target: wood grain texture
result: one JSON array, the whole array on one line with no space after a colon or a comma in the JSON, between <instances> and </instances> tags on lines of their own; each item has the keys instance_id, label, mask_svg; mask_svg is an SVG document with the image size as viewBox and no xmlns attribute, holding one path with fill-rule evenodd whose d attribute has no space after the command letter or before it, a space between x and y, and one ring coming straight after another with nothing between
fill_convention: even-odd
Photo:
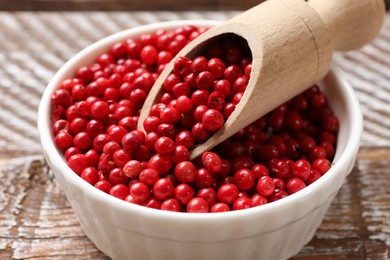
<instances>
[{"instance_id":1,"label":"wood grain texture","mask_svg":"<svg viewBox=\"0 0 390 260\"><path fill-rule=\"evenodd\" d=\"M0 259L109 259L99 251L83 233L74 214L53 175L43 159L36 128L37 110L40 98L48 82L58 68L68 59L78 51L96 40L120 30L148 23L178 19L201 18L225 20L238 13L234 11L214 12L167 12L0 12L0 198ZM308 243L294 259L390 259L390 123L388 119L390 115L390 14L387 14L380 36L362 50L335 54L334 62L354 88L359 99L364 116L364 132L357 162L354 170L347 179L328 212L313 240Z\"/></svg>"},{"instance_id":2,"label":"wood grain texture","mask_svg":"<svg viewBox=\"0 0 390 260\"><path fill-rule=\"evenodd\" d=\"M167 10L171 11L176 10L245 10L256 5L263 1L249 0L243 0L239 1L231 0L199 0L195 1L187 0L176 1L172 0L154 0L148 1L126 0L113 0L109 1L105 0L11 0L0 0L0 10L13 11L73 11L117 11L154 10ZM388 8L390 8L390 0L384 0Z\"/></svg>"},{"instance_id":3,"label":"wood grain texture","mask_svg":"<svg viewBox=\"0 0 390 260\"><path fill-rule=\"evenodd\" d=\"M155 0L149 1L127 0L114 0L110 1L102 0L26 0L14 0L10 1L6 0L0 0L0 9L10 11L30 11L34 10L51 11L69 11L73 10L82 11L117 11L154 10L167 10L169 11L178 10L245 10L256 5L262 1L252 0L235 1L233 0L196 0L198 1L184 0L179 1L171 0Z\"/></svg>"}]
</instances>

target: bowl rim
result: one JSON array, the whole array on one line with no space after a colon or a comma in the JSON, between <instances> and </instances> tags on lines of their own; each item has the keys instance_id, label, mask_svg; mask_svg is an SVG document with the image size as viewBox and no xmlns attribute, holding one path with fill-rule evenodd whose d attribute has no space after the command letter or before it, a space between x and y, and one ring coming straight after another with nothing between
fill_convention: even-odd
<instances>
[{"instance_id":1,"label":"bowl rim","mask_svg":"<svg viewBox=\"0 0 390 260\"><path fill-rule=\"evenodd\" d=\"M362 116L359 103L353 89L337 69L331 67L330 74L337 78L342 86L341 90L345 96L349 96L347 107L351 108L349 112L352 116L354 125L346 143L345 148L340 155L336 164L332 165L331 169L318 180L304 189L294 194L288 196L280 200L257 207L242 210L225 212L213 214L205 213L190 214L182 212L173 212L153 209L129 203L116 198L97 189L88 183L84 181L68 167L60 152L56 148L54 143L50 120L50 101L51 94L58 86L60 82L70 76L69 71L73 70L81 64L89 64L84 57L93 55L94 61L98 54L105 52L111 44L124 40L135 35L139 35L143 33L155 31L159 29L170 29L185 25L208 26L213 26L219 23L219 21L211 20L178 20L176 21L162 22L143 25L118 32L102 39L90 45L79 52L65 63L58 71L50 81L42 96L38 111L38 130L40 137L41 143L46 159L54 163L56 168L60 170L63 177L69 185L74 185L99 201L125 213L137 214L144 217L172 221L183 223L196 222L200 223L215 220L236 220L255 215L268 214L275 210L280 211L286 208L292 203L305 197L310 196L321 186L329 183L336 177L343 165L348 164L348 161L353 160L360 143L363 127ZM182 217L184 213L187 217ZM329 194L328 200L332 194Z\"/></svg>"}]
</instances>

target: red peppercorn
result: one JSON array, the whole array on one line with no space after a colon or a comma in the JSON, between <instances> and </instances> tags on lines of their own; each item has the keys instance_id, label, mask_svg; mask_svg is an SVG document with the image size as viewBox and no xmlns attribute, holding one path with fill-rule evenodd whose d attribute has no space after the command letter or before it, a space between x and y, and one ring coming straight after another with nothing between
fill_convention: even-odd
<instances>
[{"instance_id":1,"label":"red peppercorn","mask_svg":"<svg viewBox=\"0 0 390 260\"><path fill-rule=\"evenodd\" d=\"M157 129L157 134L160 136L165 136L173 140L174 139L176 135L176 131L175 127L171 124L167 124L163 123L164 124L160 124Z\"/></svg>"},{"instance_id":2,"label":"red peppercorn","mask_svg":"<svg viewBox=\"0 0 390 260\"><path fill-rule=\"evenodd\" d=\"M72 156L71 156L68 161L68 165L76 174L80 175L84 169L88 167L88 162L84 154L76 154Z\"/></svg>"},{"instance_id":3,"label":"red peppercorn","mask_svg":"<svg viewBox=\"0 0 390 260\"><path fill-rule=\"evenodd\" d=\"M252 63L250 63L246 65L244 69L244 73L247 78L250 78L250 75L252 71Z\"/></svg>"},{"instance_id":4,"label":"red peppercorn","mask_svg":"<svg viewBox=\"0 0 390 260\"><path fill-rule=\"evenodd\" d=\"M231 65L227 67L224 72L224 78L230 82L231 83L233 83L240 75L241 77L241 71L239 67L235 65Z\"/></svg>"},{"instance_id":5,"label":"red peppercorn","mask_svg":"<svg viewBox=\"0 0 390 260\"><path fill-rule=\"evenodd\" d=\"M155 196L151 195L146 201L141 204L142 205L146 207L157 209L161 209L161 204L162 204L161 200L157 199Z\"/></svg>"},{"instance_id":6,"label":"red peppercorn","mask_svg":"<svg viewBox=\"0 0 390 260\"><path fill-rule=\"evenodd\" d=\"M321 93L317 93L319 94L316 94L310 98L311 102L311 105L313 109L319 109L325 107L327 104L327 100L326 96Z\"/></svg>"},{"instance_id":7,"label":"red peppercorn","mask_svg":"<svg viewBox=\"0 0 390 260\"><path fill-rule=\"evenodd\" d=\"M115 44L111 46L110 50L110 54L115 58L119 59L124 57L126 53L126 45L120 42L119 43L115 43Z\"/></svg>"},{"instance_id":8,"label":"red peppercorn","mask_svg":"<svg viewBox=\"0 0 390 260\"><path fill-rule=\"evenodd\" d=\"M214 91L221 93L226 97L228 97L231 93L232 88L230 82L224 79L222 79L214 82Z\"/></svg>"},{"instance_id":9,"label":"red peppercorn","mask_svg":"<svg viewBox=\"0 0 390 260\"><path fill-rule=\"evenodd\" d=\"M148 168L145 169L140 172L139 176L139 180L143 183L147 185L152 186L159 178L159 174L156 170Z\"/></svg>"},{"instance_id":10,"label":"red peppercorn","mask_svg":"<svg viewBox=\"0 0 390 260\"><path fill-rule=\"evenodd\" d=\"M314 146L309 152L309 157L311 161L313 161L319 158L326 158L326 152L325 148L324 148L320 146Z\"/></svg>"},{"instance_id":11,"label":"red peppercorn","mask_svg":"<svg viewBox=\"0 0 390 260\"><path fill-rule=\"evenodd\" d=\"M234 173L234 182L240 190L245 191L249 190L254 186L255 182L255 175L249 170L245 168L243 168Z\"/></svg>"},{"instance_id":12,"label":"red peppercorn","mask_svg":"<svg viewBox=\"0 0 390 260\"><path fill-rule=\"evenodd\" d=\"M224 122L224 118L222 114L218 111L213 109L207 109L202 116L202 122L205 128L209 131L216 131L218 130L223 126Z\"/></svg>"},{"instance_id":13,"label":"red peppercorn","mask_svg":"<svg viewBox=\"0 0 390 260\"><path fill-rule=\"evenodd\" d=\"M238 197L238 189L236 185L235 184L227 183L229 184L224 184L220 186L217 193L219 201L220 201L227 204L232 204Z\"/></svg>"},{"instance_id":14,"label":"red peppercorn","mask_svg":"<svg viewBox=\"0 0 390 260\"><path fill-rule=\"evenodd\" d=\"M103 148L103 152L104 154L108 154L113 155L117 150L121 149L121 147L118 143L114 141L109 141L111 142L106 143Z\"/></svg>"},{"instance_id":15,"label":"red peppercorn","mask_svg":"<svg viewBox=\"0 0 390 260\"><path fill-rule=\"evenodd\" d=\"M189 58L185 57L179 57L174 63L174 69L173 67L175 74L182 77L190 73L191 71L191 66L192 62Z\"/></svg>"},{"instance_id":16,"label":"red peppercorn","mask_svg":"<svg viewBox=\"0 0 390 260\"><path fill-rule=\"evenodd\" d=\"M210 133L203 124L199 122L194 125L192 129L192 135L194 138L195 142L199 143L203 142L209 138L210 134Z\"/></svg>"},{"instance_id":17,"label":"red peppercorn","mask_svg":"<svg viewBox=\"0 0 390 260\"><path fill-rule=\"evenodd\" d=\"M188 149L190 149L194 144L194 139L191 132L185 130L178 133L175 138L175 144L178 145L182 145Z\"/></svg>"},{"instance_id":18,"label":"red peppercorn","mask_svg":"<svg viewBox=\"0 0 390 260\"><path fill-rule=\"evenodd\" d=\"M95 183L94 187L106 193L110 193L109 192L112 187L112 186L109 182L109 181L102 179L104 180L99 180L99 181Z\"/></svg>"},{"instance_id":19,"label":"red peppercorn","mask_svg":"<svg viewBox=\"0 0 390 260\"><path fill-rule=\"evenodd\" d=\"M175 167L174 172L177 179L182 183L191 183L195 180L196 174L196 169L192 162L186 161L185 161L178 163Z\"/></svg>"},{"instance_id":20,"label":"red peppercorn","mask_svg":"<svg viewBox=\"0 0 390 260\"><path fill-rule=\"evenodd\" d=\"M97 151L93 149L91 149L84 154L87 161L87 164L94 167L98 165L99 161L99 155Z\"/></svg>"},{"instance_id":21,"label":"red peppercorn","mask_svg":"<svg viewBox=\"0 0 390 260\"><path fill-rule=\"evenodd\" d=\"M129 99L133 102L136 108L141 108L142 106L142 105L146 99L147 95L145 91L141 89L133 89L135 90L131 91Z\"/></svg>"},{"instance_id":22,"label":"red peppercorn","mask_svg":"<svg viewBox=\"0 0 390 260\"><path fill-rule=\"evenodd\" d=\"M70 99L71 95L68 90L62 89L58 89L53 93L51 97L51 101L53 106L66 106L70 103Z\"/></svg>"},{"instance_id":23,"label":"red peppercorn","mask_svg":"<svg viewBox=\"0 0 390 260\"><path fill-rule=\"evenodd\" d=\"M320 172L317 170L313 169L312 168L309 176L305 182L308 184L306 185L308 185L318 180L321 176Z\"/></svg>"},{"instance_id":24,"label":"red peppercorn","mask_svg":"<svg viewBox=\"0 0 390 260\"><path fill-rule=\"evenodd\" d=\"M163 136L163 137L158 138L155 143L155 147L154 145L155 151L159 154L170 154L174 151L175 147L175 144L173 140L167 137Z\"/></svg>"},{"instance_id":25,"label":"red peppercorn","mask_svg":"<svg viewBox=\"0 0 390 260\"><path fill-rule=\"evenodd\" d=\"M312 148L316 146L316 143L314 139L310 136L304 136L300 141L299 139L299 144L300 150L302 153L307 154Z\"/></svg>"},{"instance_id":26,"label":"red peppercorn","mask_svg":"<svg viewBox=\"0 0 390 260\"><path fill-rule=\"evenodd\" d=\"M286 160L274 159L270 164L270 168L269 166L270 172L277 177L282 179L287 178L291 171L290 166Z\"/></svg>"},{"instance_id":27,"label":"red peppercorn","mask_svg":"<svg viewBox=\"0 0 390 260\"><path fill-rule=\"evenodd\" d=\"M160 113L160 119L161 119L163 123L170 124L174 124L179 121L180 117L180 112L174 107L165 107Z\"/></svg>"},{"instance_id":28,"label":"red peppercorn","mask_svg":"<svg viewBox=\"0 0 390 260\"><path fill-rule=\"evenodd\" d=\"M224 212L230 211L230 207L227 204L220 202L215 204L211 207L210 211L211 213Z\"/></svg>"},{"instance_id":29,"label":"red peppercorn","mask_svg":"<svg viewBox=\"0 0 390 260\"><path fill-rule=\"evenodd\" d=\"M157 64L166 64L170 62L171 61L173 57L172 53L171 53L168 51L162 51L158 53L157 60Z\"/></svg>"},{"instance_id":30,"label":"red peppercorn","mask_svg":"<svg viewBox=\"0 0 390 260\"><path fill-rule=\"evenodd\" d=\"M176 145L171 155L172 162L175 164L177 164L184 161L188 161L190 157L190 154L187 148L182 145L178 145L177 147Z\"/></svg>"},{"instance_id":31,"label":"red peppercorn","mask_svg":"<svg viewBox=\"0 0 390 260\"><path fill-rule=\"evenodd\" d=\"M114 126L108 130L107 133L111 141L114 141L118 143L121 143L123 138L127 133L127 131L124 127L120 126Z\"/></svg>"},{"instance_id":32,"label":"red peppercorn","mask_svg":"<svg viewBox=\"0 0 390 260\"><path fill-rule=\"evenodd\" d=\"M284 155L289 158L293 159L297 159L299 157L300 151L299 143L295 140L293 139L289 139L285 141L285 144L286 150Z\"/></svg>"},{"instance_id":33,"label":"red peppercorn","mask_svg":"<svg viewBox=\"0 0 390 260\"><path fill-rule=\"evenodd\" d=\"M202 71L197 75L196 80L197 87L200 89L204 89L205 90L210 89L213 85L215 79L212 73L208 71Z\"/></svg>"},{"instance_id":34,"label":"red peppercorn","mask_svg":"<svg viewBox=\"0 0 390 260\"><path fill-rule=\"evenodd\" d=\"M207 202L209 207L212 207L217 201L217 192L212 188L203 188L198 191L197 196L198 198L202 198Z\"/></svg>"},{"instance_id":35,"label":"red peppercorn","mask_svg":"<svg viewBox=\"0 0 390 260\"><path fill-rule=\"evenodd\" d=\"M261 164L254 164L251 169L257 180L258 179L259 179L264 176L269 176L269 172L268 168Z\"/></svg>"},{"instance_id":36,"label":"red peppercorn","mask_svg":"<svg viewBox=\"0 0 390 260\"><path fill-rule=\"evenodd\" d=\"M191 99L194 107L197 107L201 105L207 105L208 99L210 94L207 90L201 89L197 89L199 90L195 90L191 95Z\"/></svg>"},{"instance_id":37,"label":"red peppercorn","mask_svg":"<svg viewBox=\"0 0 390 260\"><path fill-rule=\"evenodd\" d=\"M105 126L103 122L95 120L96 119L92 119L87 123L86 128L86 132L92 137L90 138L94 138L100 134L104 133L105 129Z\"/></svg>"},{"instance_id":38,"label":"red peppercorn","mask_svg":"<svg viewBox=\"0 0 390 260\"><path fill-rule=\"evenodd\" d=\"M217 58L211 58L208 62L208 68L209 70L213 75L215 79L222 79L224 76L224 72L226 68L225 64L221 59Z\"/></svg>"},{"instance_id":39,"label":"red peppercorn","mask_svg":"<svg viewBox=\"0 0 390 260\"><path fill-rule=\"evenodd\" d=\"M300 131L303 127L304 122L301 117L299 113L295 110L290 110L286 112L285 119L285 125L291 130L296 132Z\"/></svg>"},{"instance_id":40,"label":"red peppercorn","mask_svg":"<svg viewBox=\"0 0 390 260\"><path fill-rule=\"evenodd\" d=\"M285 186L286 184L284 180L280 178L276 177L273 177L272 180L273 181L275 185L275 189L284 190L285 190Z\"/></svg>"},{"instance_id":41,"label":"red peppercorn","mask_svg":"<svg viewBox=\"0 0 390 260\"><path fill-rule=\"evenodd\" d=\"M204 72L202 71L207 71L209 69L208 64L208 60L203 56L199 56L195 58L194 58L192 62L191 67L192 72L197 73Z\"/></svg>"},{"instance_id":42,"label":"red peppercorn","mask_svg":"<svg viewBox=\"0 0 390 260\"><path fill-rule=\"evenodd\" d=\"M118 149L114 151L113 156L113 160L116 166L121 168L124 167L127 162L131 160L131 154L126 150L122 149Z\"/></svg>"},{"instance_id":43,"label":"red peppercorn","mask_svg":"<svg viewBox=\"0 0 390 260\"><path fill-rule=\"evenodd\" d=\"M174 190L174 196L181 204L185 205L189 203L194 196L194 191L192 187L185 183L183 183L177 185Z\"/></svg>"},{"instance_id":44,"label":"red peppercorn","mask_svg":"<svg viewBox=\"0 0 390 260\"><path fill-rule=\"evenodd\" d=\"M192 110L193 104L192 100L188 97L184 95L181 96L179 96L176 101L176 106L177 110L181 113L186 113Z\"/></svg>"},{"instance_id":45,"label":"red peppercorn","mask_svg":"<svg viewBox=\"0 0 390 260\"><path fill-rule=\"evenodd\" d=\"M234 91L239 92L244 92L246 89L248 82L248 78L245 76L241 76L237 78L236 78L233 83L232 88L233 86Z\"/></svg>"},{"instance_id":46,"label":"red peppercorn","mask_svg":"<svg viewBox=\"0 0 390 260\"><path fill-rule=\"evenodd\" d=\"M130 151L134 151L138 149L142 143L142 138L137 132L133 131L131 131L131 132L124 135L121 141L122 147L127 150Z\"/></svg>"},{"instance_id":47,"label":"red peppercorn","mask_svg":"<svg viewBox=\"0 0 390 260\"><path fill-rule=\"evenodd\" d=\"M327 159L323 158L317 158L312 164L312 168L316 170L322 175L324 174L330 169L331 165L329 161Z\"/></svg>"},{"instance_id":48,"label":"red peppercorn","mask_svg":"<svg viewBox=\"0 0 390 260\"><path fill-rule=\"evenodd\" d=\"M197 169L195 178L194 183L197 188L202 188L211 187L213 184L215 180L213 176L208 170L204 168L199 168L201 169Z\"/></svg>"},{"instance_id":49,"label":"red peppercorn","mask_svg":"<svg viewBox=\"0 0 390 260\"><path fill-rule=\"evenodd\" d=\"M140 205L142 204L137 201L137 199L136 201L130 193L125 199L125 201L133 204Z\"/></svg>"},{"instance_id":50,"label":"red peppercorn","mask_svg":"<svg viewBox=\"0 0 390 260\"><path fill-rule=\"evenodd\" d=\"M197 122L202 122L202 118L204 113L208 110L208 107L204 105L201 105L197 106L194 110L193 115L194 113L194 120Z\"/></svg>"},{"instance_id":51,"label":"red peppercorn","mask_svg":"<svg viewBox=\"0 0 390 260\"><path fill-rule=\"evenodd\" d=\"M311 169L310 163L308 161L304 160L299 160L292 164L291 171L291 173L292 177L301 179L301 180L305 181L309 177Z\"/></svg>"},{"instance_id":52,"label":"red peppercorn","mask_svg":"<svg viewBox=\"0 0 390 260\"><path fill-rule=\"evenodd\" d=\"M179 203L176 199L172 198L170 198L168 199L163 201L161 205L161 210L165 210L170 211L179 212L181 211L181 207Z\"/></svg>"},{"instance_id":53,"label":"red peppercorn","mask_svg":"<svg viewBox=\"0 0 390 260\"><path fill-rule=\"evenodd\" d=\"M53 127L52 127L54 135L56 135L60 132L65 131L63 132L68 132L69 128L69 123L68 121L63 119L59 119L53 123Z\"/></svg>"},{"instance_id":54,"label":"red peppercorn","mask_svg":"<svg viewBox=\"0 0 390 260\"><path fill-rule=\"evenodd\" d=\"M93 118L97 120L101 120L108 116L111 111L110 110L108 103L107 103L103 101L97 101L93 103L91 107L91 114Z\"/></svg>"},{"instance_id":55,"label":"red peppercorn","mask_svg":"<svg viewBox=\"0 0 390 260\"><path fill-rule=\"evenodd\" d=\"M273 130L276 131L280 131L284 125L285 115L285 113L279 111L275 111L271 113L271 115L268 120L268 123Z\"/></svg>"},{"instance_id":56,"label":"red peppercorn","mask_svg":"<svg viewBox=\"0 0 390 260\"><path fill-rule=\"evenodd\" d=\"M125 175L124 174L122 169L118 168L115 168L111 170L109 174L109 179L110 183L114 185L121 184L127 184L129 180L129 178Z\"/></svg>"},{"instance_id":57,"label":"red peppercorn","mask_svg":"<svg viewBox=\"0 0 390 260\"><path fill-rule=\"evenodd\" d=\"M72 146L73 144L73 139L71 135L67 132L64 131L60 132L55 136L55 140L54 141L56 145L59 149L63 149L64 150Z\"/></svg>"},{"instance_id":58,"label":"red peppercorn","mask_svg":"<svg viewBox=\"0 0 390 260\"><path fill-rule=\"evenodd\" d=\"M202 162L205 168L212 173L215 173L220 171L222 167L222 161L220 157L215 153L211 152L204 152L202 156Z\"/></svg>"},{"instance_id":59,"label":"red peppercorn","mask_svg":"<svg viewBox=\"0 0 390 260\"><path fill-rule=\"evenodd\" d=\"M147 134L145 138L145 145L151 152L154 151L155 143L159 137L159 135L155 132L151 132Z\"/></svg>"},{"instance_id":60,"label":"red peppercorn","mask_svg":"<svg viewBox=\"0 0 390 260\"><path fill-rule=\"evenodd\" d=\"M251 203L252 207L260 206L268 203L268 202L267 198L259 194L255 194L249 199L251 199Z\"/></svg>"},{"instance_id":61,"label":"red peppercorn","mask_svg":"<svg viewBox=\"0 0 390 260\"><path fill-rule=\"evenodd\" d=\"M234 210L241 210L249 208L253 207L252 206L252 202L250 198L244 197L239 197L241 198L237 198L233 203L232 208Z\"/></svg>"},{"instance_id":62,"label":"red peppercorn","mask_svg":"<svg viewBox=\"0 0 390 260\"><path fill-rule=\"evenodd\" d=\"M241 157L237 157L232 160L231 163L232 170L234 173L242 169L248 169L252 168L254 164L252 159L248 157L244 156L239 156Z\"/></svg>"},{"instance_id":63,"label":"red peppercorn","mask_svg":"<svg viewBox=\"0 0 390 260\"><path fill-rule=\"evenodd\" d=\"M147 199L149 198L151 191L150 193L150 188L145 184L141 182L140 182L133 184L130 188L130 193L135 201L139 202L143 202Z\"/></svg>"},{"instance_id":64,"label":"red peppercorn","mask_svg":"<svg viewBox=\"0 0 390 260\"><path fill-rule=\"evenodd\" d=\"M65 160L68 161L70 157L76 154L81 154L81 153L80 149L79 149L75 147L71 147L67 149L66 150L64 154Z\"/></svg>"},{"instance_id":65,"label":"red peppercorn","mask_svg":"<svg viewBox=\"0 0 390 260\"><path fill-rule=\"evenodd\" d=\"M163 86L163 87L166 92L171 93L174 85L175 86L177 84L182 82L180 76L176 75L178 74L170 73L164 81Z\"/></svg>"},{"instance_id":66,"label":"red peppercorn","mask_svg":"<svg viewBox=\"0 0 390 260\"><path fill-rule=\"evenodd\" d=\"M202 198L197 197L192 199L190 199L192 200L188 203L186 208L188 213L205 213L209 212L209 207L207 201Z\"/></svg>"},{"instance_id":67,"label":"red peppercorn","mask_svg":"<svg viewBox=\"0 0 390 260\"><path fill-rule=\"evenodd\" d=\"M288 193L285 191L281 189L275 189L274 193L269 196L268 197L269 202L273 202L284 198L288 196Z\"/></svg>"},{"instance_id":68,"label":"red peppercorn","mask_svg":"<svg viewBox=\"0 0 390 260\"><path fill-rule=\"evenodd\" d=\"M289 180L286 185L286 188L289 194L292 194L297 192L302 189L306 187L306 184L301 179L295 178L293 178Z\"/></svg>"},{"instance_id":69,"label":"red peppercorn","mask_svg":"<svg viewBox=\"0 0 390 260\"><path fill-rule=\"evenodd\" d=\"M191 91L189 84L185 82L181 83L178 83L173 86L172 90L173 96L177 98L181 96L189 96L189 95Z\"/></svg>"},{"instance_id":70,"label":"red peppercorn","mask_svg":"<svg viewBox=\"0 0 390 260\"><path fill-rule=\"evenodd\" d=\"M223 107L225 102L225 97L223 93L217 91L213 91L209 96L207 102L207 107L211 109L214 109L219 111L222 110Z\"/></svg>"},{"instance_id":71,"label":"red peppercorn","mask_svg":"<svg viewBox=\"0 0 390 260\"><path fill-rule=\"evenodd\" d=\"M75 118L69 125L68 123L69 129L69 131L74 134L76 134L82 132L86 130L87 123L88 123L87 119L79 117L77 118ZM66 127L68 126L63 126Z\"/></svg>"},{"instance_id":72,"label":"red peppercorn","mask_svg":"<svg viewBox=\"0 0 390 260\"><path fill-rule=\"evenodd\" d=\"M172 166L172 162L170 157L169 155L165 155L155 154L150 159L147 164L147 167L155 170L161 175L163 175L169 172Z\"/></svg>"},{"instance_id":73,"label":"red peppercorn","mask_svg":"<svg viewBox=\"0 0 390 260\"><path fill-rule=\"evenodd\" d=\"M92 167L86 167L81 173L81 178L92 185L95 185L99 180L99 174L96 168Z\"/></svg>"},{"instance_id":74,"label":"red peppercorn","mask_svg":"<svg viewBox=\"0 0 390 260\"><path fill-rule=\"evenodd\" d=\"M243 53L241 49L237 46L229 46L226 52L226 57L229 62L234 64L238 64L241 60L243 57Z\"/></svg>"},{"instance_id":75,"label":"red peppercorn","mask_svg":"<svg viewBox=\"0 0 390 260\"><path fill-rule=\"evenodd\" d=\"M84 132L80 132L75 135L73 139L73 145L81 150L85 150L89 148L91 146L92 142L91 137L87 134L89 133Z\"/></svg>"},{"instance_id":76,"label":"red peppercorn","mask_svg":"<svg viewBox=\"0 0 390 260\"><path fill-rule=\"evenodd\" d=\"M140 57L143 63L144 63L147 65L151 65L155 63L157 59L158 52L156 48L154 46L150 45L147 45L143 47L140 52Z\"/></svg>"},{"instance_id":77,"label":"red peppercorn","mask_svg":"<svg viewBox=\"0 0 390 260\"><path fill-rule=\"evenodd\" d=\"M153 188L153 193L156 198L160 200L165 200L173 196L174 192L174 186L171 180L167 178L161 178L154 183Z\"/></svg>"},{"instance_id":78,"label":"red peppercorn","mask_svg":"<svg viewBox=\"0 0 390 260\"><path fill-rule=\"evenodd\" d=\"M130 178L136 177L140 176L139 175L143 169L143 168L140 162L136 160L130 160L124 165L123 170L124 175Z\"/></svg>"},{"instance_id":79,"label":"red peppercorn","mask_svg":"<svg viewBox=\"0 0 390 260\"><path fill-rule=\"evenodd\" d=\"M272 178L268 176L263 176L258 180L256 188L259 194L265 197L269 196L270 195L274 192L275 188L275 184Z\"/></svg>"},{"instance_id":80,"label":"red peppercorn","mask_svg":"<svg viewBox=\"0 0 390 260\"><path fill-rule=\"evenodd\" d=\"M122 200L126 200L125 199L129 194L130 193L129 189L126 185L122 184L119 184L114 186L109 190L109 194L113 196Z\"/></svg>"},{"instance_id":81,"label":"red peppercorn","mask_svg":"<svg viewBox=\"0 0 390 260\"><path fill-rule=\"evenodd\" d=\"M102 154L100 157L97 168L104 176L106 178L108 178L109 174L115 167L115 165L112 158L112 155L108 154Z\"/></svg>"},{"instance_id":82,"label":"red peppercorn","mask_svg":"<svg viewBox=\"0 0 390 260\"><path fill-rule=\"evenodd\" d=\"M160 118L155 116L149 116L144 120L143 124L144 128L147 133L153 132L157 132L157 130L158 126L162 123Z\"/></svg>"}]
</instances>

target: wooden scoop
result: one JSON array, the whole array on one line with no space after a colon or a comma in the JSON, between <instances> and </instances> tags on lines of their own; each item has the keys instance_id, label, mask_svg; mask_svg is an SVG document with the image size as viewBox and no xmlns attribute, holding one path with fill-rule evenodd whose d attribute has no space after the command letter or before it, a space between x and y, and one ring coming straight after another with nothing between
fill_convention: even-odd
<instances>
[{"instance_id":1,"label":"wooden scoop","mask_svg":"<svg viewBox=\"0 0 390 260\"><path fill-rule=\"evenodd\" d=\"M342 51L360 48L376 36L383 22L385 10L383 0L312 0L308 2L301 0L269 0L207 31L186 46L176 57L182 56L193 57L202 49L206 42L218 36L232 33L242 37L246 40L252 53L252 69L248 85L240 102L222 128L213 135L205 142L194 148L191 152L191 159L195 158L228 138L241 129L314 84L323 78L329 70L331 64L333 51L338 50ZM152 105L158 102L164 90L162 86L165 79L173 70L174 59L166 67L157 80L144 104L139 120L139 129L144 130L143 121L149 114Z\"/></svg>"}]
</instances>

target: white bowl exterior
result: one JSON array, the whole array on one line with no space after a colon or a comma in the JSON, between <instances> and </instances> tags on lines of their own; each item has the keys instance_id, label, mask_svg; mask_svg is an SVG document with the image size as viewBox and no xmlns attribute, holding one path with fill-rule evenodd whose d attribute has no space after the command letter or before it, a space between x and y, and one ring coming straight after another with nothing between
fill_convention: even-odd
<instances>
[{"instance_id":1,"label":"white bowl exterior","mask_svg":"<svg viewBox=\"0 0 390 260\"><path fill-rule=\"evenodd\" d=\"M362 132L362 117L358 102L351 86L341 78L340 73L332 70L321 83L322 89L328 96L331 106L340 119L341 125L334 164L330 170L317 181L301 191L281 200L259 207L233 212L210 214L197 214L166 212L130 204L103 193L79 178L66 164L62 156L54 146L50 120L50 97L61 81L72 76L76 68L93 62L99 54L106 52L113 43L136 37L163 28L171 29L186 24L192 24L200 26L214 26L216 21L181 21L161 23L144 26L120 32L91 45L67 62L58 72L49 84L43 96L39 109L38 127L45 157L76 214L83 230L99 249L114 259L285 259L298 253L301 248L311 240L317 228L321 223L337 192L354 166Z\"/></svg>"}]
</instances>

